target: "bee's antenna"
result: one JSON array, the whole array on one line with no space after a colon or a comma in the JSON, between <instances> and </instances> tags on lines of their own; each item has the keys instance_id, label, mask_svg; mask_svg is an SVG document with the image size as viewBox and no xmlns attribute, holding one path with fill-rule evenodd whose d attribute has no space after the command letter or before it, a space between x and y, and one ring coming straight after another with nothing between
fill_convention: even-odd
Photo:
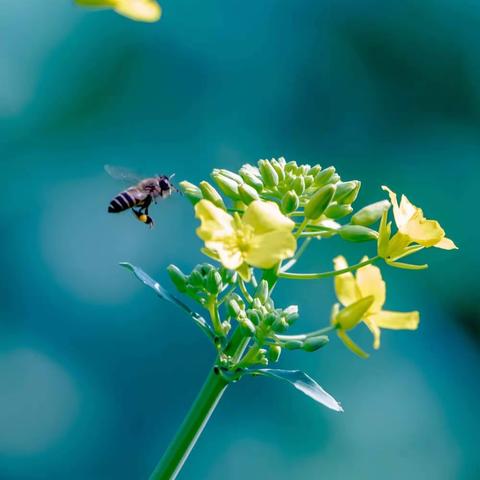
<instances>
[{"instance_id":1,"label":"bee's antenna","mask_svg":"<svg viewBox=\"0 0 480 480\"><path fill-rule=\"evenodd\" d=\"M176 173L174 173L169 176L169 180L171 180L174 176L175 178Z\"/></svg>"}]
</instances>

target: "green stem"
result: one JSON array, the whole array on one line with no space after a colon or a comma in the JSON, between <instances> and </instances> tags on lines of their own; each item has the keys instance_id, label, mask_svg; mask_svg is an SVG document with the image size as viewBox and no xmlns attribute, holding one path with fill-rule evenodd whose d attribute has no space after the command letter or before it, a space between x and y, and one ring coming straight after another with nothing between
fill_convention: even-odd
<instances>
[{"instance_id":1,"label":"green stem","mask_svg":"<svg viewBox=\"0 0 480 480\"><path fill-rule=\"evenodd\" d=\"M295 254L293 258L292 258L282 267L281 271L285 272L289 270L299 259L305 251L309 245L312 239L313 238L306 238Z\"/></svg>"},{"instance_id":2,"label":"green stem","mask_svg":"<svg viewBox=\"0 0 480 480\"><path fill-rule=\"evenodd\" d=\"M308 224L309 220L308 218L304 218L304 219L300 225L299 226L297 230L294 234L295 238L298 238L302 233L304 231Z\"/></svg>"},{"instance_id":3,"label":"green stem","mask_svg":"<svg viewBox=\"0 0 480 480\"><path fill-rule=\"evenodd\" d=\"M209 312L214 330L218 336L224 336L225 334L224 330L222 326L218 311L217 300L215 296L211 296L208 300L206 305Z\"/></svg>"},{"instance_id":4,"label":"green stem","mask_svg":"<svg viewBox=\"0 0 480 480\"><path fill-rule=\"evenodd\" d=\"M327 278L332 277L353 271L364 266L371 264L380 259L378 255L365 261L343 269L326 272L316 273L297 273L279 272L278 275L279 278L292 279L297 279L306 280Z\"/></svg>"},{"instance_id":5,"label":"green stem","mask_svg":"<svg viewBox=\"0 0 480 480\"><path fill-rule=\"evenodd\" d=\"M250 304L253 302L253 298L252 297L248 291L243 280L244 279L239 278L238 280L238 284L243 295L248 304L252 305Z\"/></svg>"},{"instance_id":6,"label":"green stem","mask_svg":"<svg viewBox=\"0 0 480 480\"><path fill-rule=\"evenodd\" d=\"M176 435L153 472L150 477L150 480L174 480L177 476L204 428L228 384L226 380L212 369L209 374L203 386Z\"/></svg>"},{"instance_id":7,"label":"green stem","mask_svg":"<svg viewBox=\"0 0 480 480\"><path fill-rule=\"evenodd\" d=\"M303 341L309 337L312 337L322 335L329 333L338 327L331 325L321 329L304 334L294 335L284 335L278 334L274 336L278 339L282 341L297 340Z\"/></svg>"}]
</instances>

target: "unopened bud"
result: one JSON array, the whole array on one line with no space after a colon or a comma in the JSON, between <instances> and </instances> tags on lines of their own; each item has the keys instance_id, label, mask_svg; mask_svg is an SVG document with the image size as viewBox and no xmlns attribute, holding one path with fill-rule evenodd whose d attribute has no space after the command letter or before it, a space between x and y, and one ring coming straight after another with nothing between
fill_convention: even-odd
<instances>
[{"instance_id":1,"label":"unopened bud","mask_svg":"<svg viewBox=\"0 0 480 480\"><path fill-rule=\"evenodd\" d=\"M285 348L289 350L293 350L302 349L304 342L299 340L289 340L284 343L281 345Z\"/></svg>"},{"instance_id":2,"label":"unopened bud","mask_svg":"<svg viewBox=\"0 0 480 480\"><path fill-rule=\"evenodd\" d=\"M378 202L371 204L363 208L354 214L351 219L352 224L367 226L371 225L378 221L382 216L390 207L390 202L387 200L383 200Z\"/></svg>"},{"instance_id":3,"label":"unopened bud","mask_svg":"<svg viewBox=\"0 0 480 480\"><path fill-rule=\"evenodd\" d=\"M344 330L349 330L355 327L362 319L373 303L374 301L374 296L370 295L359 300L349 305L342 310L337 313L334 319L334 323Z\"/></svg>"},{"instance_id":4,"label":"unopened bud","mask_svg":"<svg viewBox=\"0 0 480 480\"><path fill-rule=\"evenodd\" d=\"M167 267L167 271L169 275L171 280L174 284L178 291L183 293L186 291L187 283L187 277L179 268L172 264Z\"/></svg>"},{"instance_id":5,"label":"unopened bud","mask_svg":"<svg viewBox=\"0 0 480 480\"><path fill-rule=\"evenodd\" d=\"M321 167L319 164L315 164L317 165L312 166L309 171L308 174L315 178L317 174L321 171Z\"/></svg>"},{"instance_id":6,"label":"unopened bud","mask_svg":"<svg viewBox=\"0 0 480 480\"><path fill-rule=\"evenodd\" d=\"M204 277L199 271L195 270L189 275L188 280L189 285L190 285L195 288L203 288L204 284Z\"/></svg>"},{"instance_id":7,"label":"unopened bud","mask_svg":"<svg viewBox=\"0 0 480 480\"><path fill-rule=\"evenodd\" d=\"M246 166L245 166L240 169L240 174L242 177L245 183L249 185L254 188L257 192L261 192L263 189L263 183L260 177L256 175L252 167L250 168L246 168Z\"/></svg>"},{"instance_id":8,"label":"unopened bud","mask_svg":"<svg viewBox=\"0 0 480 480\"><path fill-rule=\"evenodd\" d=\"M219 173L214 170L211 176L222 192L227 196L235 200L240 200L240 198L238 190L239 184L235 181Z\"/></svg>"},{"instance_id":9,"label":"unopened bud","mask_svg":"<svg viewBox=\"0 0 480 480\"><path fill-rule=\"evenodd\" d=\"M264 184L268 187L274 187L278 184L279 180L277 173L271 164L266 160L260 160L258 163L260 173L261 173Z\"/></svg>"},{"instance_id":10,"label":"unopened bud","mask_svg":"<svg viewBox=\"0 0 480 480\"><path fill-rule=\"evenodd\" d=\"M323 335L318 335L320 336L308 337L307 337L303 344L302 348L304 351L311 352L315 351L323 347L329 342L329 338L327 336Z\"/></svg>"},{"instance_id":11,"label":"unopened bud","mask_svg":"<svg viewBox=\"0 0 480 480\"><path fill-rule=\"evenodd\" d=\"M219 193L212 185L205 181L201 181L199 185L201 191L204 199L211 201L215 206L224 210L226 209L225 205L221 196Z\"/></svg>"},{"instance_id":12,"label":"unopened bud","mask_svg":"<svg viewBox=\"0 0 480 480\"><path fill-rule=\"evenodd\" d=\"M296 177L294 181L293 182L292 186L295 191L298 195L302 195L304 193L305 189L305 181L302 175L301 177Z\"/></svg>"},{"instance_id":13,"label":"unopened bud","mask_svg":"<svg viewBox=\"0 0 480 480\"><path fill-rule=\"evenodd\" d=\"M268 282L265 280L261 280L260 284L259 284L255 293L255 297L259 299L262 304L266 302L269 297L269 289Z\"/></svg>"},{"instance_id":14,"label":"unopened bud","mask_svg":"<svg viewBox=\"0 0 480 480\"><path fill-rule=\"evenodd\" d=\"M333 219L339 219L345 217L345 216L350 214L353 210L354 209L350 206L352 205L339 204L335 202L335 203L330 204L328 208L325 211L325 215L330 218Z\"/></svg>"},{"instance_id":15,"label":"unopened bud","mask_svg":"<svg viewBox=\"0 0 480 480\"><path fill-rule=\"evenodd\" d=\"M305 188L308 188L313 185L314 181L314 177L310 175L306 175L302 178L304 178L305 184Z\"/></svg>"},{"instance_id":16,"label":"unopened bud","mask_svg":"<svg viewBox=\"0 0 480 480\"><path fill-rule=\"evenodd\" d=\"M203 198L201 190L195 185L187 181L181 181L179 184L181 190L184 195L188 198L190 202L194 205Z\"/></svg>"},{"instance_id":17,"label":"unopened bud","mask_svg":"<svg viewBox=\"0 0 480 480\"><path fill-rule=\"evenodd\" d=\"M329 167L319 171L316 175L314 181L315 179L315 184L320 186L325 185L328 183L331 178L335 173L335 167L331 166Z\"/></svg>"},{"instance_id":18,"label":"unopened bud","mask_svg":"<svg viewBox=\"0 0 480 480\"><path fill-rule=\"evenodd\" d=\"M227 301L227 310L229 315L235 318L239 317L243 311L240 307L235 299L231 298Z\"/></svg>"},{"instance_id":19,"label":"unopened bud","mask_svg":"<svg viewBox=\"0 0 480 480\"><path fill-rule=\"evenodd\" d=\"M335 193L335 187L329 184L324 186L317 191L311 198L306 205L304 211L305 217L309 219L316 219L320 217L326 209L330 203Z\"/></svg>"},{"instance_id":20,"label":"unopened bud","mask_svg":"<svg viewBox=\"0 0 480 480\"><path fill-rule=\"evenodd\" d=\"M288 172L296 172L296 171L298 167L296 161L289 161L285 166L285 171Z\"/></svg>"},{"instance_id":21,"label":"unopened bud","mask_svg":"<svg viewBox=\"0 0 480 480\"><path fill-rule=\"evenodd\" d=\"M259 199L259 197L258 193L254 188L249 185L245 183L242 183L239 187L238 189L241 200L247 205L254 201Z\"/></svg>"},{"instance_id":22,"label":"unopened bud","mask_svg":"<svg viewBox=\"0 0 480 480\"><path fill-rule=\"evenodd\" d=\"M282 350L280 346L278 345L270 345L268 349L267 354L268 359L272 362L276 362L279 360Z\"/></svg>"},{"instance_id":23,"label":"unopened bud","mask_svg":"<svg viewBox=\"0 0 480 480\"><path fill-rule=\"evenodd\" d=\"M378 232L367 227L359 225L346 225L341 227L338 231L338 233L342 239L353 242L362 242L374 240L377 240L378 236Z\"/></svg>"},{"instance_id":24,"label":"unopened bud","mask_svg":"<svg viewBox=\"0 0 480 480\"><path fill-rule=\"evenodd\" d=\"M258 325L261 321L261 317L262 318L260 314L257 310L253 309L248 309L246 312L246 314L250 320L251 320L254 325Z\"/></svg>"},{"instance_id":25,"label":"unopened bud","mask_svg":"<svg viewBox=\"0 0 480 480\"><path fill-rule=\"evenodd\" d=\"M285 317L285 319L289 325L291 325L299 318L298 307L297 305L292 305L283 310L283 314Z\"/></svg>"},{"instance_id":26,"label":"unopened bud","mask_svg":"<svg viewBox=\"0 0 480 480\"><path fill-rule=\"evenodd\" d=\"M272 159L270 162L272 166L276 172L278 176L279 181L281 182L285 179L285 175L284 166L279 163L280 162L275 159Z\"/></svg>"},{"instance_id":27,"label":"unopened bud","mask_svg":"<svg viewBox=\"0 0 480 480\"><path fill-rule=\"evenodd\" d=\"M223 283L228 284L235 283L237 279L237 272L234 270L232 270L222 267L220 271L222 278Z\"/></svg>"},{"instance_id":28,"label":"unopened bud","mask_svg":"<svg viewBox=\"0 0 480 480\"><path fill-rule=\"evenodd\" d=\"M284 195L281 202L281 209L283 213L287 214L296 211L299 206L299 200L298 196L295 191L291 190L288 190Z\"/></svg>"},{"instance_id":29,"label":"unopened bud","mask_svg":"<svg viewBox=\"0 0 480 480\"><path fill-rule=\"evenodd\" d=\"M222 283L222 278L219 272L215 270L212 270L208 273L205 285L207 291L212 294L216 295L221 291L223 286Z\"/></svg>"},{"instance_id":30,"label":"unopened bud","mask_svg":"<svg viewBox=\"0 0 480 480\"><path fill-rule=\"evenodd\" d=\"M251 336L255 334L256 330L255 326L250 319L245 316L240 316L238 319L238 323L244 334Z\"/></svg>"},{"instance_id":31,"label":"unopened bud","mask_svg":"<svg viewBox=\"0 0 480 480\"><path fill-rule=\"evenodd\" d=\"M337 183L336 187L336 191L333 199L339 203L351 203L355 200L361 185L361 182L354 180L355 181L341 182Z\"/></svg>"},{"instance_id":32,"label":"unopened bud","mask_svg":"<svg viewBox=\"0 0 480 480\"><path fill-rule=\"evenodd\" d=\"M242 183L242 179L240 175L236 173L230 171L226 169L214 169L214 173L216 171L222 175L226 177L231 179L237 183Z\"/></svg>"}]
</instances>

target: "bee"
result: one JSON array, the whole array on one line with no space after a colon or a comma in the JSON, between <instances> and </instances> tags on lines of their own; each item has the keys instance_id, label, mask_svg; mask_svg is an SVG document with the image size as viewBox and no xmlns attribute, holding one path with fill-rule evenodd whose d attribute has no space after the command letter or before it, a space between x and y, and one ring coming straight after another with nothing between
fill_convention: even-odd
<instances>
[{"instance_id":1,"label":"bee","mask_svg":"<svg viewBox=\"0 0 480 480\"><path fill-rule=\"evenodd\" d=\"M121 192L112 199L108 207L108 213L117 213L131 209L138 220L152 228L154 224L152 217L149 215L148 210L152 202L157 203L157 198L167 198L174 192L180 191L170 182L174 175L167 176L163 175L158 175L148 178L143 178L125 169L109 165L105 165L106 172L115 179L124 181L132 184L127 189Z\"/></svg>"}]
</instances>

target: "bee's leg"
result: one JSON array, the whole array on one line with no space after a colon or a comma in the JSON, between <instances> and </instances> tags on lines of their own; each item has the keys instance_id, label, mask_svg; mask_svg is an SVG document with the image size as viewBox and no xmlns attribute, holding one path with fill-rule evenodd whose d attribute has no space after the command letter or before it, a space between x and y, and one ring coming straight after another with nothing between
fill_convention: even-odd
<instances>
[{"instance_id":1,"label":"bee's leg","mask_svg":"<svg viewBox=\"0 0 480 480\"><path fill-rule=\"evenodd\" d=\"M148 195L144 201L142 205L141 210L143 210L146 215L148 215L148 209L152 201L152 196L150 195Z\"/></svg>"}]
</instances>

